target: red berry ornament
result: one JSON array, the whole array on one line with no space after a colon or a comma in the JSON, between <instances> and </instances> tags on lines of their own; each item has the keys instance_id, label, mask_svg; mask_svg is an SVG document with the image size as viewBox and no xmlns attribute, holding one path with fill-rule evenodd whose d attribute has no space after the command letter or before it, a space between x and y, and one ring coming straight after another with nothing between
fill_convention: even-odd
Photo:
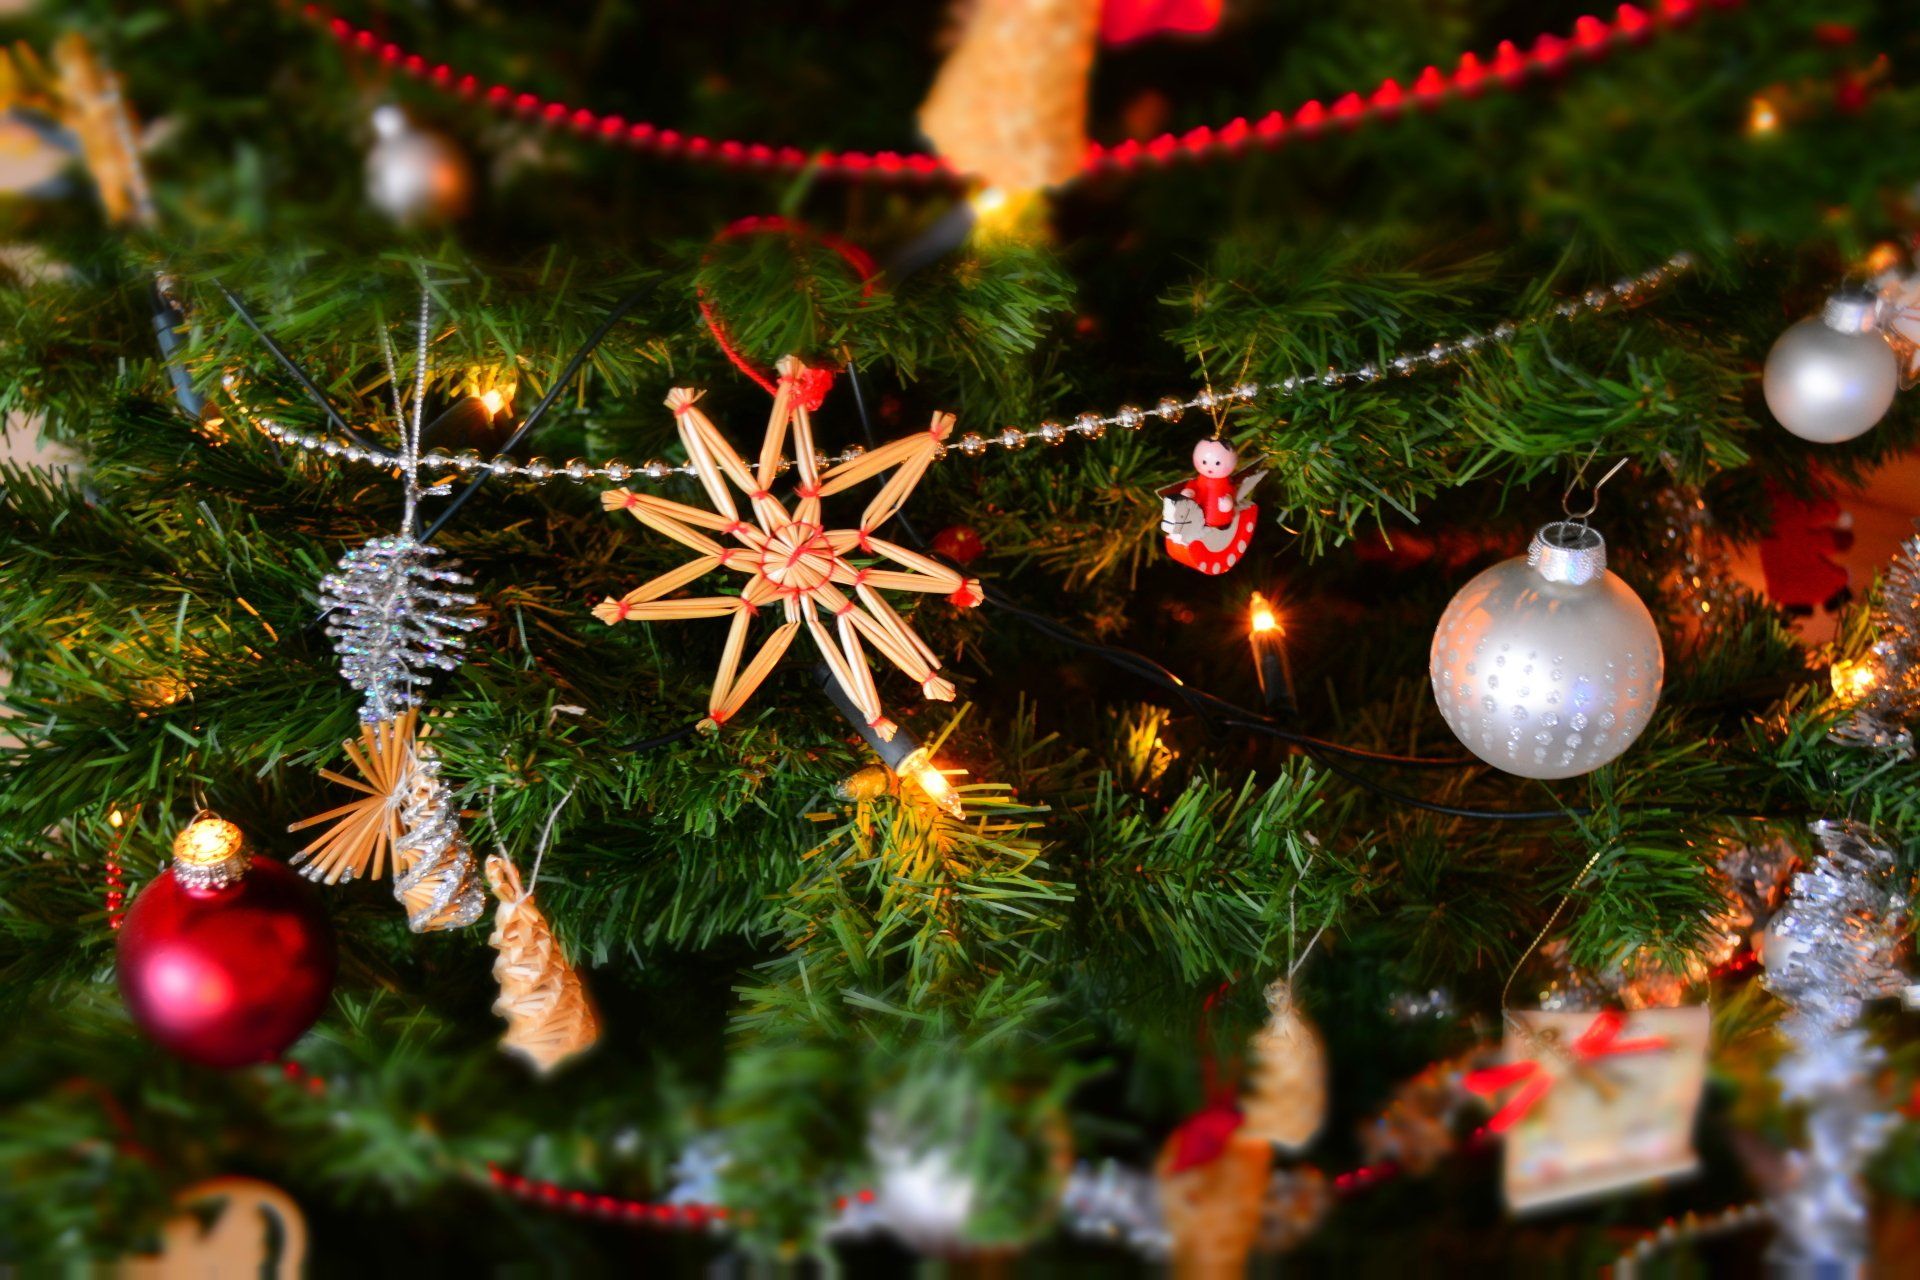
<instances>
[{"instance_id":1,"label":"red berry ornament","mask_svg":"<svg viewBox=\"0 0 1920 1280\"><path fill-rule=\"evenodd\" d=\"M211 814L202 814L175 838L172 864L139 894L128 913L118 939L117 978L131 1017L147 1035L178 1056L207 1067L228 1068L275 1059L314 1023L328 1000L336 972L336 952L331 927L311 887L279 861L249 861L238 828Z\"/></svg>"},{"instance_id":2,"label":"red berry ornament","mask_svg":"<svg viewBox=\"0 0 1920 1280\"><path fill-rule=\"evenodd\" d=\"M984 542L977 531L968 525L953 525L939 531L932 540L932 549L936 554L961 566L965 566L981 556L986 550Z\"/></svg>"}]
</instances>

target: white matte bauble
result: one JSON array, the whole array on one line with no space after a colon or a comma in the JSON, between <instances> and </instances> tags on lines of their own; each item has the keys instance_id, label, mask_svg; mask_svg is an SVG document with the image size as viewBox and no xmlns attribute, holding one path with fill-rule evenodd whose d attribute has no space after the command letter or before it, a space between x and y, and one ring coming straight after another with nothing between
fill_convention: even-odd
<instances>
[{"instance_id":1,"label":"white matte bauble","mask_svg":"<svg viewBox=\"0 0 1920 1280\"><path fill-rule=\"evenodd\" d=\"M372 116L376 140L367 157L368 200L402 226L445 221L460 216L467 208L472 186L471 169L459 149L441 135L415 126L398 107L388 105L377 108Z\"/></svg>"},{"instance_id":2,"label":"white matte bauble","mask_svg":"<svg viewBox=\"0 0 1920 1280\"><path fill-rule=\"evenodd\" d=\"M1438 708L1457 737L1476 757L1505 772L1535 779L1559 779L1585 774L1619 757L1646 727L1660 695L1664 655L1650 611L1618 576L1606 570L1604 539L1585 524L1553 523L1536 533L1527 556L1511 558L1474 577L1451 601L1437 626L1430 654L1430 675Z\"/></svg>"},{"instance_id":3,"label":"white matte bauble","mask_svg":"<svg viewBox=\"0 0 1920 1280\"><path fill-rule=\"evenodd\" d=\"M1769 352L1763 374L1763 392L1771 414L1791 434L1814 443L1831 444L1854 439L1874 427L1889 410L1899 383L1899 357L1876 325L1873 295L1842 293L1830 298L1823 314L1802 319L1782 334Z\"/></svg>"}]
</instances>

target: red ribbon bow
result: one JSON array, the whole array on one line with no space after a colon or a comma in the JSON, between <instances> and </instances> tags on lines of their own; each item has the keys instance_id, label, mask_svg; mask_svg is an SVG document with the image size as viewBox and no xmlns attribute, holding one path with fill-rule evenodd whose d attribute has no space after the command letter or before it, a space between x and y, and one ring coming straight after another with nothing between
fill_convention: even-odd
<instances>
[{"instance_id":1,"label":"red ribbon bow","mask_svg":"<svg viewBox=\"0 0 1920 1280\"><path fill-rule=\"evenodd\" d=\"M1513 1085L1520 1087L1488 1121L1487 1130L1502 1134L1523 1119L1553 1087L1558 1079L1539 1060L1523 1060L1468 1073L1462 1080L1463 1087L1476 1095L1490 1096ZM1605 1010L1596 1015L1593 1021L1568 1047L1576 1063L1665 1048L1668 1039L1658 1036L1620 1040L1626 1016L1618 1010Z\"/></svg>"}]
</instances>

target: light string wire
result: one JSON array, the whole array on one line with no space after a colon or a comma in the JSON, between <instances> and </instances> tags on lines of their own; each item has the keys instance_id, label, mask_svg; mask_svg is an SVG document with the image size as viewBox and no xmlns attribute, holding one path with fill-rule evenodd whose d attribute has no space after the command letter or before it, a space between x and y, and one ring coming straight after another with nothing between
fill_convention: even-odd
<instances>
[{"instance_id":1,"label":"light string wire","mask_svg":"<svg viewBox=\"0 0 1920 1280\"><path fill-rule=\"evenodd\" d=\"M1242 380L1220 391L1207 386L1183 399L1167 395L1148 410L1127 404L1109 413L1084 412L1065 423L1048 419L1029 429L1010 425L991 435L965 432L938 456L978 458L995 448L1014 453L1033 443L1056 447L1071 438L1095 441L1112 428L1138 432L1152 420L1171 425L1196 408L1210 414L1264 400L1294 400L1312 388L1347 388L1454 366L1482 348L1507 346L1525 331L1586 313L1598 314L1637 304L1694 269L1694 255L1683 250L1652 268L1561 301L1545 311L1399 353L1387 359L1265 382ZM591 462L577 458L558 464L539 456L522 461L509 454L526 437L613 322L639 299L624 301L568 365L542 400L490 460L471 449L454 454L432 449L418 459L427 470L451 470L474 478L429 530L429 538L486 478L517 478L541 485L558 478L578 483L630 484L637 478L658 483L695 474L692 463L672 464L656 459L634 466L618 459ZM240 373L229 371L222 384L239 415L273 441L333 459L387 468L403 465L400 456L355 434L329 404L325 410L337 436L299 430L257 410L247 401ZM230 292L216 282L248 326L315 402L325 403L312 379L301 373ZM819 460L821 466L841 465L865 454L865 447L856 446Z\"/></svg>"},{"instance_id":2,"label":"light string wire","mask_svg":"<svg viewBox=\"0 0 1920 1280\"><path fill-rule=\"evenodd\" d=\"M1532 77L1563 71L1577 59L1596 59L1616 47L1642 45L1691 21L1706 9L1732 10L1742 0L1654 0L1647 6L1620 4L1609 19L1588 15L1577 18L1568 36L1541 33L1524 51L1512 40L1501 41L1489 60L1464 52L1451 73L1430 64L1406 88L1391 77L1365 93L1355 91L1335 96L1330 105L1310 99L1290 115L1275 110L1251 122L1243 116L1218 127L1205 126L1107 145L1090 141L1080 163L1082 176L1156 169L1172 161L1211 159L1277 147L1293 140L1393 120L1411 108L1430 109L1447 101L1478 96L1491 89L1514 91ZM835 150L706 137L544 98L435 63L366 27L359 26L318 4L306 4L302 16L329 33L348 54L373 58L445 94L482 102L496 111L607 144L643 150L662 157L777 174L808 172L868 181L951 182L962 179L941 156L919 152Z\"/></svg>"}]
</instances>

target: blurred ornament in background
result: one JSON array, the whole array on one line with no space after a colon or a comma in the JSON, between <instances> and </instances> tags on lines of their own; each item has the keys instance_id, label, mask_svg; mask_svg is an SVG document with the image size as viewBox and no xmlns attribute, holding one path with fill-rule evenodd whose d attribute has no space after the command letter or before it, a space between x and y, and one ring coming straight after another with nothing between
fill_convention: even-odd
<instances>
[{"instance_id":1,"label":"blurred ornament in background","mask_svg":"<svg viewBox=\"0 0 1920 1280\"><path fill-rule=\"evenodd\" d=\"M1389 997L1387 1004L1388 1016L1395 1021L1404 1023L1426 1020L1444 1020L1455 1014L1455 1004L1451 993L1444 987L1434 987L1424 990L1398 992Z\"/></svg>"},{"instance_id":2,"label":"blurred ornament in background","mask_svg":"<svg viewBox=\"0 0 1920 1280\"><path fill-rule=\"evenodd\" d=\"M1296 1005L1290 983L1283 980L1269 984L1264 994L1271 1016L1248 1046L1252 1066L1250 1088L1242 1100L1241 1135L1266 1140L1286 1151L1297 1152L1309 1144L1323 1123L1327 1105L1327 1056L1319 1034Z\"/></svg>"},{"instance_id":3,"label":"blurred ornament in background","mask_svg":"<svg viewBox=\"0 0 1920 1280\"><path fill-rule=\"evenodd\" d=\"M275 1059L314 1023L328 1001L337 967L332 929L312 890L281 862L249 859L238 827L212 814L201 813L174 840L173 863L136 896L118 936L116 972L131 1018L147 1035L176 1055L206 1067L228 1068Z\"/></svg>"},{"instance_id":4,"label":"blurred ornament in background","mask_svg":"<svg viewBox=\"0 0 1920 1280\"><path fill-rule=\"evenodd\" d=\"M1333 1188L1327 1176L1312 1165L1291 1169L1275 1169L1269 1178L1261 1206L1261 1221L1256 1246L1263 1253L1285 1253L1312 1237L1333 1208Z\"/></svg>"},{"instance_id":5,"label":"blurred ornament in background","mask_svg":"<svg viewBox=\"0 0 1920 1280\"><path fill-rule=\"evenodd\" d=\"M1550 780L1587 774L1620 756L1646 727L1660 695L1665 655L1648 608L1618 576L1607 570L1604 538L1582 522L1554 522L1536 532L1527 556L1509 559L1482 572L1457 593L1441 617L1430 651L1430 678L1441 713L1461 743L1487 764L1522 777Z\"/></svg>"},{"instance_id":6,"label":"blurred ornament in background","mask_svg":"<svg viewBox=\"0 0 1920 1280\"><path fill-rule=\"evenodd\" d=\"M1524 1212L1664 1178L1688 1175L1699 1167L1691 1136L1705 1084L1711 1018L1705 1005L1624 1013L1617 1011L1508 1011L1503 1064L1467 1074L1463 1086L1479 1096L1505 1095L1487 1127L1503 1136L1503 1189L1510 1211Z\"/></svg>"},{"instance_id":7,"label":"blurred ornament in background","mask_svg":"<svg viewBox=\"0 0 1920 1280\"><path fill-rule=\"evenodd\" d=\"M1802 319L1782 334L1768 353L1763 373L1763 393L1775 420L1793 435L1815 443L1832 444L1854 439L1876 426L1891 406L1900 378L1900 360L1877 324L1878 302L1871 292L1847 289L1830 296L1820 314Z\"/></svg>"},{"instance_id":8,"label":"blurred ornament in background","mask_svg":"<svg viewBox=\"0 0 1920 1280\"><path fill-rule=\"evenodd\" d=\"M1213 31L1220 22L1224 7L1223 0L1104 0L1101 6L1101 40L1108 45L1118 45L1160 34L1201 34Z\"/></svg>"},{"instance_id":9,"label":"blurred ornament in background","mask_svg":"<svg viewBox=\"0 0 1920 1280\"><path fill-rule=\"evenodd\" d=\"M442 134L415 125L400 106L385 104L375 109L371 117L375 140L367 155L366 176L369 201L399 225L410 227L445 222L462 216L471 202L473 186L471 167L462 152Z\"/></svg>"},{"instance_id":10,"label":"blurred ornament in background","mask_svg":"<svg viewBox=\"0 0 1920 1280\"><path fill-rule=\"evenodd\" d=\"M1830 674L1836 699L1850 709L1833 733L1834 740L1906 757L1913 753L1912 724L1920 714L1920 534L1905 540L1885 573L1879 587L1879 603L1872 616L1874 639L1870 649L1858 659L1835 662Z\"/></svg>"},{"instance_id":11,"label":"blurred ornament in background","mask_svg":"<svg viewBox=\"0 0 1920 1280\"><path fill-rule=\"evenodd\" d=\"M1102 0L972 0L959 35L918 115L921 129L948 165L1017 203L1030 194L1065 182L1079 174L1087 145L1086 123L1088 90Z\"/></svg>"},{"instance_id":12,"label":"blurred ornament in background","mask_svg":"<svg viewBox=\"0 0 1920 1280\"><path fill-rule=\"evenodd\" d=\"M961 1168L954 1148L917 1143L899 1133L887 1117L875 1117L868 1145L875 1175L871 1210L878 1223L902 1242L920 1253L951 1253L966 1244L965 1232L979 1198L978 1184Z\"/></svg>"},{"instance_id":13,"label":"blurred ornament in background","mask_svg":"<svg viewBox=\"0 0 1920 1280\"><path fill-rule=\"evenodd\" d=\"M1899 358L1900 386L1908 390L1920 381L1920 269L1904 273L1896 269L1889 269L1876 278L1881 330Z\"/></svg>"},{"instance_id":14,"label":"blurred ornament in background","mask_svg":"<svg viewBox=\"0 0 1920 1280\"><path fill-rule=\"evenodd\" d=\"M1261 1231L1273 1149L1268 1141L1238 1132L1238 1114L1230 1107L1214 1107L1200 1112L1173 1132L1163 1146L1155 1167L1163 1218L1169 1238L1172 1273L1176 1280L1203 1280L1244 1275L1248 1257Z\"/></svg>"},{"instance_id":15,"label":"blurred ornament in background","mask_svg":"<svg viewBox=\"0 0 1920 1280\"><path fill-rule=\"evenodd\" d=\"M304 1274L308 1239L307 1223L297 1203L284 1191L268 1183L245 1177L220 1177L189 1186L173 1197L177 1213L160 1225L158 1254L135 1254L110 1272L122 1280L209 1280L245 1276L292 1280Z\"/></svg>"}]
</instances>

